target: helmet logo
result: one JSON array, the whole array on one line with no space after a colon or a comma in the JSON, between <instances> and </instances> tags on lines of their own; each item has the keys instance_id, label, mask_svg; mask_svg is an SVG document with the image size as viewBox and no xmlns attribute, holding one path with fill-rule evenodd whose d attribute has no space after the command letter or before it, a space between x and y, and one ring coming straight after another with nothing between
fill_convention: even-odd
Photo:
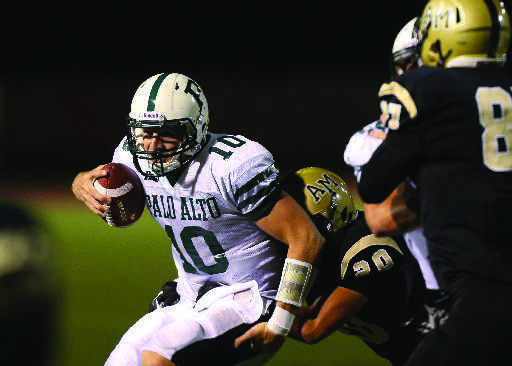
<instances>
[{"instance_id":1,"label":"helmet logo","mask_svg":"<svg viewBox=\"0 0 512 366\"><path fill-rule=\"evenodd\" d=\"M161 121L165 120L165 116L163 113L157 112L152 112L144 111L146 112L141 112L138 119L141 120L148 120Z\"/></svg>"},{"instance_id":2,"label":"helmet logo","mask_svg":"<svg viewBox=\"0 0 512 366\"><path fill-rule=\"evenodd\" d=\"M316 180L316 183L323 187L323 189L318 186L309 184L305 187L310 193L313 197L316 202L320 201L327 192L326 191L330 192L333 196L335 193L330 187L332 184L336 188L339 184L326 174L324 172L323 177L324 179L320 178Z\"/></svg>"},{"instance_id":3,"label":"helmet logo","mask_svg":"<svg viewBox=\"0 0 512 366\"><path fill-rule=\"evenodd\" d=\"M419 27L424 29L422 30L425 31L431 26L436 29L441 28L449 28L450 26L451 12L449 8L445 9L436 9L435 13L432 10L432 4L428 4L422 17L421 22L424 25ZM460 18L460 14L457 14L457 17Z\"/></svg>"},{"instance_id":4,"label":"helmet logo","mask_svg":"<svg viewBox=\"0 0 512 366\"><path fill-rule=\"evenodd\" d=\"M450 9L447 9L443 12L438 12L434 15L432 23L432 27L436 29L439 28L449 28L450 26L449 21L450 23Z\"/></svg>"},{"instance_id":5,"label":"helmet logo","mask_svg":"<svg viewBox=\"0 0 512 366\"><path fill-rule=\"evenodd\" d=\"M440 40L437 40L432 46L433 51L437 53L438 54L440 59L439 62L439 66L443 66L445 62L450 56L452 52L452 50L448 50L446 54L443 55L442 50L441 44Z\"/></svg>"},{"instance_id":6,"label":"helmet logo","mask_svg":"<svg viewBox=\"0 0 512 366\"><path fill-rule=\"evenodd\" d=\"M428 30L432 24L432 5L428 4L426 9L420 20L419 33L421 39L423 39L426 37Z\"/></svg>"},{"instance_id":7,"label":"helmet logo","mask_svg":"<svg viewBox=\"0 0 512 366\"><path fill-rule=\"evenodd\" d=\"M201 111L203 107L203 102L199 96L203 93L202 92L198 84L193 81L192 79L188 79L187 85L185 89L185 93L191 94L194 99L200 107Z\"/></svg>"}]
</instances>

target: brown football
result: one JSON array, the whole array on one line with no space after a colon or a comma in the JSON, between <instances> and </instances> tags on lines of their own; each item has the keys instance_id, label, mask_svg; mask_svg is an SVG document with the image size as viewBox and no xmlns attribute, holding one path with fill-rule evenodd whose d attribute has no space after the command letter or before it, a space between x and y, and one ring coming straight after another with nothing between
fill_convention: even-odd
<instances>
[{"instance_id":1,"label":"brown football","mask_svg":"<svg viewBox=\"0 0 512 366\"><path fill-rule=\"evenodd\" d=\"M120 228L129 226L136 222L141 216L144 211L145 205L145 198L144 189L140 179L134 170L123 164L117 163L110 163L105 166L108 168L108 174L95 180L93 184L96 190L103 194L111 197L110 212L104 220L111 226Z\"/></svg>"}]
</instances>

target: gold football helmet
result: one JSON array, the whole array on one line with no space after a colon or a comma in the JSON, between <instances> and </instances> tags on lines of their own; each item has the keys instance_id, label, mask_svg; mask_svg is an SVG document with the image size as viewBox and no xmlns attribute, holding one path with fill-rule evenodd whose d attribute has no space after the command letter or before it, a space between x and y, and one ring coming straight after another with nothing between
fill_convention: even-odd
<instances>
[{"instance_id":1,"label":"gold football helmet","mask_svg":"<svg viewBox=\"0 0 512 366\"><path fill-rule=\"evenodd\" d=\"M510 24L508 15L503 2L496 0L430 0L424 8L420 23L421 51L421 56L423 63L429 66L452 67L476 67L484 65L493 64L500 66L505 63L510 37Z\"/></svg>"},{"instance_id":2,"label":"gold football helmet","mask_svg":"<svg viewBox=\"0 0 512 366\"><path fill-rule=\"evenodd\" d=\"M281 183L283 189L295 199L310 214L318 229L331 234L337 231L351 222L356 218L357 214L353 198L346 183L336 174L326 169L315 167L308 167L299 170L285 177Z\"/></svg>"}]
</instances>

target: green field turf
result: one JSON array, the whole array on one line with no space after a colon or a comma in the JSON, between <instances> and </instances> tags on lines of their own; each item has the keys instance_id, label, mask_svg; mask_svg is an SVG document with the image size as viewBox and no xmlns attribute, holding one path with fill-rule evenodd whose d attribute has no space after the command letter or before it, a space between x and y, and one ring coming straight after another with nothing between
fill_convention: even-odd
<instances>
[{"instance_id":1,"label":"green field turf","mask_svg":"<svg viewBox=\"0 0 512 366\"><path fill-rule=\"evenodd\" d=\"M102 365L111 350L128 327L147 311L148 305L163 283L175 275L170 253L169 241L156 223L152 221L147 212L134 226L122 229L110 228L99 218L77 203L27 200L19 202L34 212L48 228L52 242L51 253L55 262L54 266L60 290L59 324L55 335L57 340L56 353L52 366L89 366ZM304 345L289 338L281 351L268 365L347 365L384 366L390 364L376 356L358 338L337 334L314 346Z\"/></svg>"}]
</instances>

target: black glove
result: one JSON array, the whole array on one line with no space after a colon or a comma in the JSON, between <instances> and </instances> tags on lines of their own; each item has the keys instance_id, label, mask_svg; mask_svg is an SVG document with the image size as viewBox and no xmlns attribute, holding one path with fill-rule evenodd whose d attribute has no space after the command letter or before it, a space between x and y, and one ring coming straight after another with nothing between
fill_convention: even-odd
<instances>
[{"instance_id":1,"label":"black glove","mask_svg":"<svg viewBox=\"0 0 512 366\"><path fill-rule=\"evenodd\" d=\"M216 282L206 281L199 290L196 299L196 303L201 298L209 291L217 287L223 286L225 284L218 282Z\"/></svg>"},{"instance_id":2,"label":"black glove","mask_svg":"<svg viewBox=\"0 0 512 366\"><path fill-rule=\"evenodd\" d=\"M159 308L176 304L180 299L180 295L178 294L176 289L177 285L177 281L169 281L164 284L155 298L154 298L149 307L149 313Z\"/></svg>"}]
</instances>

